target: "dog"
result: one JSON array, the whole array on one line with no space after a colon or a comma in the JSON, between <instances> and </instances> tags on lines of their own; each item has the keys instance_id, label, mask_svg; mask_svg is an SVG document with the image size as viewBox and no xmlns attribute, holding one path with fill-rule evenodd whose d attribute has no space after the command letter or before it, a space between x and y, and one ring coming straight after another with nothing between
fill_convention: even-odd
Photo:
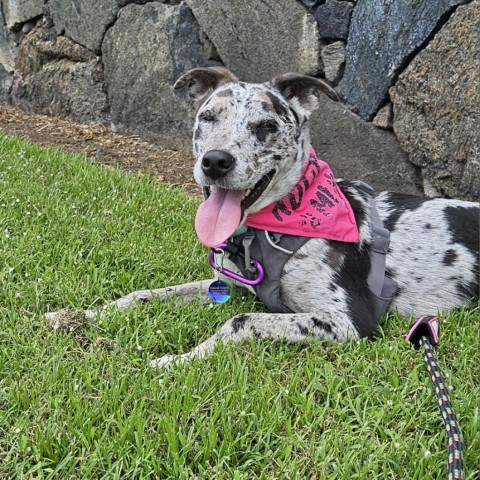
<instances>
[{"instance_id":1,"label":"dog","mask_svg":"<svg viewBox=\"0 0 480 480\"><path fill-rule=\"evenodd\" d=\"M252 313L237 315L227 321L216 334L184 355L162 357L151 362L152 367L162 367L204 357L220 342L239 342L249 338L306 342L316 339L323 341L342 341L374 336L379 318L387 309L396 310L403 316L433 315L478 301L479 291L479 205L473 202L436 198L424 198L384 191L375 196L364 183L335 180L328 166L317 160L310 146L308 119L317 106L320 94L338 100L335 91L319 79L297 74L286 74L262 84L244 83L224 67L194 68L180 77L173 87L194 103L197 111L193 134L194 176L206 197L197 214L196 227L199 240L222 257L222 265L215 268L216 278L167 288L134 292L109 304L121 308L127 308L134 302L176 296L188 302L199 297L209 301L209 288L215 279L232 281L217 271L234 272L235 282L249 276L250 255L240 243L232 243L241 250L244 268L224 251L227 240L246 224L269 244L274 254L284 256L274 275L271 271L277 260L263 259L266 275L262 283L264 301L273 313ZM303 226L311 232L292 249L279 246L278 237L296 240ZM297 223L292 230L273 229L294 217ZM307 195L314 182L321 175L325 183ZM260 224L264 217L273 223L272 233ZM301 200L308 197L307 211L300 208ZM87 317L98 315L101 311L84 311ZM248 290L259 293L259 287L247 285ZM323 232L318 234L317 227L324 225ZM47 314L53 320L58 313Z\"/></svg>"}]
</instances>

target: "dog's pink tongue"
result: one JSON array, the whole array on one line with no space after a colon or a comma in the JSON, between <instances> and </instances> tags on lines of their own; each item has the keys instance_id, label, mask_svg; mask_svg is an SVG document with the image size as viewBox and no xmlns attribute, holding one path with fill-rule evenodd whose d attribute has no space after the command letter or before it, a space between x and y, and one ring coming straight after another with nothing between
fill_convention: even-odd
<instances>
[{"instance_id":1,"label":"dog's pink tongue","mask_svg":"<svg viewBox=\"0 0 480 480\"><path fill-rule=\"evenodd\" d=\"M226 190L212 185L210 195L198 208L195 221L195 228L200 242L206 246L213 247L218 245L224 242L231 237L241 222L241 202L244 192L235 190Z\"/></svg>"}]
</instances>

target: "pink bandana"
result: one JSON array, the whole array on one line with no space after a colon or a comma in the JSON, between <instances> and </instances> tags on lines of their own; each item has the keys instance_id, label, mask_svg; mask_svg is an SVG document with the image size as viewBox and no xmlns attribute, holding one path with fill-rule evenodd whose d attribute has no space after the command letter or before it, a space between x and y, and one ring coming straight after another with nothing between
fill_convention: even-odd
<instances>
[{"instance_id":1,"label":"pink bandana","mask_svg":"<svg viewBox=\"0 0 480 480\"><path fill-rule=\"evenodd\" d=\"M306 166L299 181L288 195L281 200L264 208L258 212L248 215L245 224L254 228L293 235L315 238L322 238L339 241L358 243L359 235L354 215L350 205L337 185L332 172L328 164L318 159L314 149L310 145L310 155Z\"/></svg>"}]
</instances>

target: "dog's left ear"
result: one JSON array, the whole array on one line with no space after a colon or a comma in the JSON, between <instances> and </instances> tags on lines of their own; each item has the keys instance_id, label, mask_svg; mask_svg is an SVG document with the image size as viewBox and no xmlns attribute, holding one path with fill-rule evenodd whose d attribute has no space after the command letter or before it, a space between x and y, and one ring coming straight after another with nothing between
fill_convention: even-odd
<instances>
[{"instance_id":1,"label":"dog's left ear","mask_svg":"<svg viewBox=\"0 0 480 480\"><path fill-rule=\"evenodd\" d=\"M292 103L298 103L301 108L306 111L307 116L319 106L319 98L320 92L326 95L335 102L341 99L334 89L321 80L313 77L292 73L288 73L275 78L271 81L271 85L282 94L285 99Z\"/></svg>"},{"instance_id":2,"label":"dog's left ear","mask_svg":"<svg viewBox=\"0 0 480 480\"><path fill-rule=\"evenodd\" d=\"M238 79L235 75L225 68L221 67L208 67L206 68L196 68L187 72L177 79L173 87L176 92L186 87L189 98L194 101L197 108L198 109L205 100L219 87L224 84L238 81Z\"/></svg>"}]
</instances>

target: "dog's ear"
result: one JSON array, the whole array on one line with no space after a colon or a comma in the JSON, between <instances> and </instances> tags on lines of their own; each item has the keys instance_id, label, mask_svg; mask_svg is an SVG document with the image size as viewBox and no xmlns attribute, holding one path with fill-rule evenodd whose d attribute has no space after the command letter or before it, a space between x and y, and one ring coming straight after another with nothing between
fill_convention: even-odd
<instances>
[{"instance_id":1,"label":"dog's ear","mask_svg":"<svg viewBox=\"0 0 480 480\"><path fill-rule=\"evenodd\" d=\"M208 67L204 68L195 68L182 75L175 83L173 87L176 92L186 87L188 97L193 101L198 109L206 98L219 87L224 84L238 81L238 79L235 75L225 68L221 67Z\"/></svg>"},{"instance_id":2,"label":"dog's ear","mask_svg":"<svg viewBox=\"0 0 480 480\"><path fill-rule=\"evenodd\" d=\"M271 85L282 94L283 97L288 101L301 107L305 112L307 117L314 110L319 106L319 96L320 92L326 95L334 101L338 101L340 98L333 88L321 80L313 77L292 73L289 73L276 77L271 81Z\"/></svg>"}]
</instances>

